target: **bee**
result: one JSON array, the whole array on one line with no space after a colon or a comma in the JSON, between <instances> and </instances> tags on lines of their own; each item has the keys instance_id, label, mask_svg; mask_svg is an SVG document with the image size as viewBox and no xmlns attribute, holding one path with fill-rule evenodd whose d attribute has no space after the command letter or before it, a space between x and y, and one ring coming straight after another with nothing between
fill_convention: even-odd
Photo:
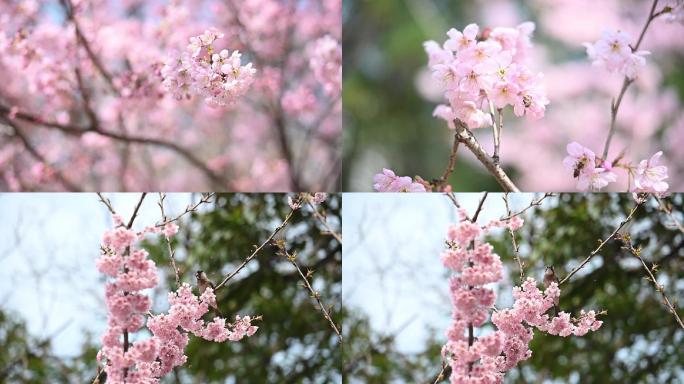
<instances>
[{"instance_id":1,"label":"bee","mask_svg":"<svg viewBox=\"0 0 684 384\"><path fill-rule=\"evenodd\" d=\"M587 161L586 157L582 157L575 165L573 172L573 176L574 178L578 178L581 172L584 168L586 165Z\"/></svg>"},{"instance_id":2,"label":"bee","mask_svg":"<svg viewBox=\"0 0 684 384\"><path fill-rule=\"evenodd\" d=\"M525 95L524 97L523 95L523 100L522 100L525 107L528 108L532 105L532 100L530 96L529 95Z\"/></svg>"}]
</instances>

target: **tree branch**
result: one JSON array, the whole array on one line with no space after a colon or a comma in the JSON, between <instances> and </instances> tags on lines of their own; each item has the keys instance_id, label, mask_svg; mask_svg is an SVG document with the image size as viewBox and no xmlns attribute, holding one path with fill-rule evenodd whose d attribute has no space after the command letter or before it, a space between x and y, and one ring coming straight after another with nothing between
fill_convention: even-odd
<instances>
[{"instance_id":1,"label":"tree branch","mask_svg":"<svg viewBox=\"0 0 684 384\"><path fill-rule=\"evenodd\" d=\"M466 146L484 166L506 192L519 192L518 188L511 180L502 168L497 164L496 164L479 143L470 130L460 121L456 119L456 133L458 140Z\"/></svg>"}]
</instances>

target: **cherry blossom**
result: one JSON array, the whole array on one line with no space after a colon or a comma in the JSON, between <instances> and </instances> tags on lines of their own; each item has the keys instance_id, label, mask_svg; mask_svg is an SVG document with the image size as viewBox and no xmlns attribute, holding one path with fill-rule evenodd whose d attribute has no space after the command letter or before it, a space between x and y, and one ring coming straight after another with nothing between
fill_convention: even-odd
<instances>
[{"instance_id":1,"label":"cherry blossom","mask_svg":"<svg viewBox=\"0 0 684 384\"><path fill-rule=\"evenodd\" d=\"M251 325L251 318L237 316L232 324L220 316L207 323L203 318L216 303L216 296L209 286L198 298L187 283L183 283L176 291L167 293L170 306L168 313L154 315L150 314L152 299L142 291L158 286L157 267L148 257L147 251L136 248L136 242L147 234L161 232L151 226L139 233L122 226L121 216L115 216L114 221L118 227L103 234L102 254L96 261L97 270L113 279L106 283L105 298L109 317L108 326L101 339L103 345L97 356L107 374L107 381L114 383L159 383L162 377L187 361L184 350L189 341L188 333L214 342L238 341L255 333L258 327ZM146 326L153 337L130 342L127 334L137 332ZM176 223L167 223L162 231L166 237L172 237L178 230Z\"/></svg>"},{"instance_id":2,"label":"cherry blossom","mask_svg":"<svg viewBox=\"0 0 684 384\"><path fill-rule=\"evenodd\" d=\"M620 31L615 31L605 30L601 39L593 44L589 43L584 43L589 58L593 61L593 65L604 67L610 72L618 72L624 75L630 79L634 79L638 76L639 69L645 65L645 56L651 53L647 51L633 51L630 45L631 38L627 33Z\"/></svg>"},{"instance_id":3,"label":"cherry blossom","mask_svg":"<svg viewBox=\"0 0 684 384\"><path fill-rule=\"evenodd\" d=\"M548 101L543 90L541 74L532 74L525 64L527 52L531 47L530 36L534 29L534 23L524 23L515 28L493 28L485 39L478 41L479 28L475 23L465 27L463 33L453 28L447 32L449 39L441 46L432 40L423 44L429 57L428 65L436 79L440 81L445 89L445 96L449 103L436 108L434 115L447 121L451 129L455 127L453 120L457 119L462 121L470 128L478 128L492 125L488 102L492 102L498 108L513 106L516 116L525 116L533 120L542 117Z\"/></svg>"},{"instance_id":4,"label":"cherry blossom","mask_svg":"<svg viewBox=\"0 0 684 384\"><path fill-rule=\"evenodd\" d=\"M374 189L379 192L426 192L425 185L415 181L411 178L407 176L402 177L396 176L392 170L383 168L382 173L376 174L373 179L374 183Z\"/></svg>"},{"instance_id":5,"label":"cherry blossom","mask_svg":"<svg viewBox=\"0 0 684 384\"><path fill-rule=\"evenodd\" d=\"M465 211L459 210L460 223L448 227L447 236L448 249L443 252L441 257L443 265L456 273L450 278L449 285L452 307L452 323L446 332L448 341L441 351L452 370L450 379L452 383L468 383L489 384L502 383L505 373L533 355L529 345L534 336L534 329L564 338L571 335L582 336L601 327L603 322L596 320L596 311L581 311L578 319L572 319L569 313L562 311L553 317L546 313L558 303L561 292L557 283L553 282L543 291L538 288L536 280L528 277L521 286L514 287L512 293L514 301L512 308L500 308L492 313L491 320L495 330L483 336L473 337L472 328L484 327L495 304L496 294L489 284L499 282L503 277L503 265L498 255L494 253L492 245L481 240L491 229L506 227L513 231L519 229L523 224L521 217L515 216L506 221L494 220L482 227L476 223L468 220Z\"/></svg>"},{"instance_id":6,"label":"cherry blossom","mask_svg":"<svg viewBox=\"0 0 684 384\"><path fill-rule=\"evenodd\" d=\"M641 161L635 171L634 186L634 192L646 192L662 194L668 190L668 184L665 180L668 178L667 167L663 165L660 165L660 159L662 155L662 151L659 151L650 158L651 159Z\"/></svg>"}]
</instances>

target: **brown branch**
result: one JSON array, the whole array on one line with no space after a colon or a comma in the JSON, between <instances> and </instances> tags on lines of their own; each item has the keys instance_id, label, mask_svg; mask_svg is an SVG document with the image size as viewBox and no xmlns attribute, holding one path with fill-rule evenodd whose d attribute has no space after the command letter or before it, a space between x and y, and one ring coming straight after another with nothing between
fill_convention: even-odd
<instances>
[{"instance_id":1,"label":"brown branch","mask_svg":"<svg viewBox=\"0 0 684 384\"><path fill-rule=\"evenodd\" d=\"M477 220L482 210L485 201L488 196L488 192L484 192L479 202L475 212L470 220L471 222L475 223Z\"/></svg>"},{"instance_id":2,"label":"brown branch","mask_svg":"<svg viewBox=\"0 0 684 384\"><path fill-rule=\"evenodd\" d=\"M518 188L500 166L501 165L496 164L479 143L470 130L460 121L456 119L456 135L459 141L465 145L485 167L489 172L506 192L519 192Z\"/></svg>"},{"instance_id":3,"label":"brown branch","mask_svg":"<svg viewBox=\"0 0 684 384\"><path fill-rule=\"evenodd\" d=\"M654 270L658 267L654 265L653 267L649 268L639 253L639 250L633 249L630 243L629 247L631 252L641 263L648 276L647 280L653 283L656 290L661 296L663 299L663 303L673 315L681 328L684 329L684 323L677 312L675 307L669 299L666 294L663 285L659 284L656 279L651 270Z\"/></svg>"},{"instance_id":4,"label":"brown branch","mask_svg":"<svg viewBox=\"0 0 684 384\"><path fill-rule=\"evenodd\" d=\"M49 128L53 128L70 135L77 136L81 136L86 133L93 132L105 137L128 143L141 144L162 147L173 151L204 173L207 178L218 188L225 188L230 184L224 176L216 173L207 167L205 163L188 150L175 143L166 141L159 139L128 135L104 130L99 127L95 129L78 127L73 125L63 124L48 121L36 116L22 112L16 112L15 117L22 120ZM0 104L0 113L10 116L10 108Z\"/></svg>"},{"instance_id":5,"label":"brown branch","mask_svg":"<svg viewBox=\"0 0 684 384\"><path fill-rule=\"evenodd\" d=\"M661 210L667 214L670 218L677 229L684 234L684 227L674 215L672 211L672 208L667 206L658 196L654 195L654 197L658 203Z\"/></svg>"},{"instance_id":6,"label":"brown branch","mask_svg":"<svg viewBox=\"0 0 684 384\"><path fill-rule=\"evenodd\" d=\"M537 199L533 199L528 206L521 210L515 213L511 214L509 212L509 215L500 219L501 221L505 221L509 220L514 217L519 216L526 212L528 210L532 208L537 206L541 206L542 202L547 198L556 195L553 193L545 193L543 196Z\"/></svg>"},{"instance_id":7,"label":"brown branch","mask_svg":"<svg viewBox=\"0 0 684 384\"><path fill-rule=\"evenodd\" d=\"M175 217L170 219L164 219L159 223L155 224L156 227L162 227L169 223L177 221L187 214L197 211L200 205L211 202L210 201L212 197L216 196L216 193L212 192L211 193L203 194L201 200L194 204L189 204L182 213Z\"/></svg>"},{"instance_id":8,"label":"brown branch","mask_svg":"<svg viewBox=\"0 0 684 384\"><path fill-rule=\"evenodd\" d=\"M560 281L558 285L560 286L567 281L590 261L610 240L614 238L623 227L630 221L637 210L645 201L645 199L638 199L636 205L630 212L626 218L620 222L620 223L610 235L606 239L601 241L598 247L586 258L566 276Z\"/></svg>"},{"instance_id":9,"label":"brown branch","mask_svg":"<svg viewBox=\"0 0 684 384\"><path fill-rule=\"evenodd\" d=\"M457 154L460 142L458 136L458 134L454 134L454 138L447 167L442 175L436 180L433 183L436 189L440 190L446 185L451 174L454 170L456 161Z\"/></svg>"},{"instance_id":10,"label":"brown branch","mask_svg":"<svg viewBox=\"0 0 684 384\"><path fill-rule=\"evenodd\" d=\"M90 60L103 78L104 78L107 84L116 95L120 96L120 92L115 85L111 76L104 67L102 63L92 49L89 43L82 32L81 28L74 15L73 5L70 0L61 0L62 6L64 7L68 20L71 21L74 26L77 39L85 50Z\"/></svg>"},{"instance_id":11,"label":"brown branch","mask_svg":"<svg viewBox=\"0 0 684 384\"><path fill-rule=\"evenodd\" d=\"M333 320L328 310L327 310L320 297L320 293L312 288L308 278L312 276L312 272L308 270L306 276L302 271L298 264L296 262L297 253L291 254L286 250L283 243L277 245L279 245L281 255L285 256L287 259L294 267L297 271L303 282L303 286L309 291L310 295L317 303L323 316L329 323L334 332L336 333L341 344L343 342L343 338L339 329Z\"/></svg>"},{"instance_id":12,"label":"brown branch","mask_svg":"<svg viewBox=\"0 0 684 384\"><path fill-rule=\"evenodd\" d=\"M77 185L66 177L62 171L49 164L47 160L33 145L17 124L7 118L3 117L2 120L8 125L13 128L14 134L26 149L30 155L53 171L55 176L66 189L73 192L80 192L81 190Z\"/></svg>"},{"instance_id":13,"label":"brown branch","mask_svg":"<svg viewBox=\"0 0 684 384\"><path fill-rule=\"evenodd\" d=\"M307 203L311 209L313 213L315 218L326 228L328 234L332 236L342 245L342 236L331 228L327 222L326 218L321 215L314 204L307 200Z\"/></svg>"},{"instance_id":14,"label":"brown branch","mask_svg":"<svg viewBox=\"0 0 684 384\"><path fill-rule=\"evenodd\" d=\"M289 221L294 214L295 210L291 210L280 225L274 229L274 230L263 243L256 248L234 271L229 274L215 287L214 292L218 291L221 288L231 279L241 271L250 261L254 259L257 255L275 236L278 233L284 228L286 227Z\"/></svg>"}]
</instances>

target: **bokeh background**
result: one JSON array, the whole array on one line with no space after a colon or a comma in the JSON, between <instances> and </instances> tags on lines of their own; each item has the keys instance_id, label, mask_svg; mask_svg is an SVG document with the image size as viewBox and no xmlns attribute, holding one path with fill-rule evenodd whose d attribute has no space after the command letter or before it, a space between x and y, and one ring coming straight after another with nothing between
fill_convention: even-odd
<instances>
[{"instance_id":1,"label":"bokeh background","mask_svg":"<svg viewBox=\"0 0 684 384\"><path fill-rule=\"evenodd\" d=\"M104 279L95 266L102 233L112 226L110 215L95 194L0 194L0 323L0 383L92 383L97 370L96 355L107 320L104 299ZM214 343L192 337L186 351L189 362L164 379L162 383L340 383L341 353L336 334L314 305L293 267L272 247L268 246L217 295L221 310L226 316L260 314L263 318L255 335L235 343ZM194 271L201 268L215 281L226 275L251 253L253 245L262 243L290 210L284 194L225 194L181 220L179 233L173 240L182 282L195 283ZM331 307L333 318L339 325L341 321L341 246L312 216L311 210L305 207L294 215L282 238L291 251L298 251L298 262L303 270L314 270L313 287L320 292L323 302ZM152 291L154 313L168 310L167 291L176 284L165 241L152 236L144 245L160 270L160 286ZM134 229L159 222L158 197L152 193L145 199ZM169 194L165 201L167 216L176 217L189 203L199 201L198 194ZM326 212L329 225L340 232L341 197L330 194L319 210ZM129 218L140 194L109 194L115 210Z\"/></svg>"},{"instance_id":2,"label":"bokeh background","mask_svg":"<svg viewBox=\"0 0 684 384\"><path fill-rule=\"evenodd\" d=\"M343 325L348 345L344 350L343 372L348 383L433 383L441 367L440 351L446 340L445 332L452 318L448 284L449 271L439 262L448 226L457 220L455 207L446 196L438 194L369 194L345 194L343 219L345 228L343 275L343 302L349 314ZM530 347L534 355L506 375L505 383L684 383L684 332L663 304L653 285L644 279L645 273L638 260L621 249L622 242L610 241L588 264L561 287L560 308L576 313L581 309L606 309L603 326L596 332L580 337L561 338L536 332ZM526 274L540 281L546 265L554 265L557 274L562 278L598 245L598 240L607 238L636 203L629 194L563 194L546 198L542 206L528 210L523 216L526 223L516 234ZM651 200L638 209L632 222L624 231L631 235L634 245L643 247L642 256L648 265L655 262L659 267L656 276L670 299L678 302L680 318L684 313L684 233L677 229L671 217L658 209L657 201ZM512 305L511 287L520 280L508 231L492 232L489 239L505 265L504 279L496 285L498 308ZM489 194L478 221L482 223L507 215L501 194ZM684 218L684 195L675 195L664 201L672 206L674 217L681 223ZM535 196L528 194L509 195L512 211L518 211L528 206ZM482 194L457 194L458 200L472 215Z\"/></svg>"},{"instance_id":3,"label":"bokeh background","mask_svg":"<svg viewBox=\"0 0 684 384\"><path fill-rule=\"evenodd\" d=\"M344 190L367 191L372 189L372 176L384 167L395 170L398 175L421 176L428 180L439 177L447 166L453 135L444 122L432 117L433 108L443 99L426 68L427 58L422 46L426 39L444 43L449 28L463 29L469 23L478 23L481 27L512 26L528 20L536 23L530 68L544 73L549 103L545 118L535 123L517 118L510 111L506 114L502 143L502 164L523 191L576 191L571 172L563 168L562 162L568 142L577 141L600 154L610 123L610 100L617 95L622 81L620 76L591 66L582 43L597 41L605 28L627 31L635 40L645 22L651 2L643 0L482 0L470 1L448 0L346 0L343 5L344 84L343 88L344 110ZM660 150L664 151L664 162L669 166L671 189L676 191L684 188L684 120L681 106L684 95L684 56L684 26L657 19L651 24L641 48L652 52L639 79L627 92L618 117L618 130L609 155L613 159L625 148L627 157L636 163ZM456 191L501 190L495 181L466 149L461 148L451 183ZM476 131L481 143L492 153L492 131L488 128ZM612 190L626 191L627 180L623 173Z\"/></svg>"}]
</instances>

